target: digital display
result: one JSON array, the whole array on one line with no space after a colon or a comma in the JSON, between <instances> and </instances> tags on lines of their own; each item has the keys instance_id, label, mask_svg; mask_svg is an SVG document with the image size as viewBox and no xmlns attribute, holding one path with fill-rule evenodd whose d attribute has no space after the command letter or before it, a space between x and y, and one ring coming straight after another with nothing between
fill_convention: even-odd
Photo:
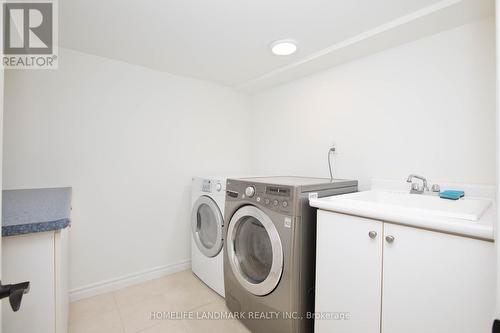
<instances>
[{"instance_id":1,"label":"digital display","mask_svg":"<svg viewBox=\"0 0 500 333\"><path fill-rule=\"evenodd\" d=\"M266 187L266 194L276 195L281 196L289 196L290 194L290 190L289 188L279 187L270 186Z\"/></svg>"},{"instance_id":2,"label":"digital display","mask_svg":"<svg viewBox=\"0 0 500 333\"><path fill-rule=\"evenodd\" d=\"M231 191L228 190L227 192L226 190L227 196L234 198L238 198L238 192Z\"/></svg>"}]
</instances>

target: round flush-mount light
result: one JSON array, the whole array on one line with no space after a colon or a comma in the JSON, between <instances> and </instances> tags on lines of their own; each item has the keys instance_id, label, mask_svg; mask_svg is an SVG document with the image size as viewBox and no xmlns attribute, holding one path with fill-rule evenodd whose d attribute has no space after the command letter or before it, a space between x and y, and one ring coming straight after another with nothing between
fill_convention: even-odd
<instances>
[{"instance_id":1,"label":"round flush-mount light","mask_svg":"<svg viewBox=\"0 0 500 333\"><path fill-rule=\"evenodd\" d=\"M297 42L291 39L284 39L282 40L278 40L273 42L270 46L272 53L276 55L283 56L294 54L297 50Z\"/></svg>"}]
</instances>

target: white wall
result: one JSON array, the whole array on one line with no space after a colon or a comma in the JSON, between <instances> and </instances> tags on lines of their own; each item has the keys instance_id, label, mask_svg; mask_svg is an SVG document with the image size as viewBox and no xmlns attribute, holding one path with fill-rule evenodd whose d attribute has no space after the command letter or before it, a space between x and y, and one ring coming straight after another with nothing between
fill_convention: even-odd
<instances>
[{"instance_id":1,"label":"white wall","mask_svg":"<svg viewBox=\"0 0 500 333\"><path fill-rule=\"evenodd\" d=\"M12 71L6 73L5 153L4 160L4 188L21 188L67 186L73 186L73 216L71 232L71 289L183 261L189 259L190 182L193 175L245 172L249 162L248 97L216 85L179 77L111 60L63 49L60 53L60 69L55 71Z\"/></svg>"},{"instance_id":2,"label":"white wall","mask_svg":"<svg viewBox=\"0 0 500 333\"><path fill-rule=\"evenodd\" d=\"M490 20L460 27L337 67L321 73L283 85L255 96L253 100L253 160L255 172L328 176L327 151L333 141L339 150L334 159L335 177L360 179L362 188L368 187L370 178L386 178L404 181L409 173L419 173L433 180L473 183L494 183L496 178L495 163L496 150L495 137L495 79L494 22Z\"/></svg>"},{"instance_id":3,"label":"white wall","mask_svg":"<svg viewBox=\"0 0 500 333\"><path fill-rule=\"evenodd\" d=\"M404 180L410 172L420 173L433 180L476 183L494 183L496 178L494 22L489 20L452 30L370 56L276 88L250 98L218 86L63 49L60 58L60 69L56 71L19 71L6 73L4 188L73 186L74 190L71 248L71 289L182 261L189 257L189 184L191 175L243 172L327 176L327 150L333 140L339 150L334 160L334 174L338 177L359 179L364 189L372 177Z\"/></svg>"}]
</instances>

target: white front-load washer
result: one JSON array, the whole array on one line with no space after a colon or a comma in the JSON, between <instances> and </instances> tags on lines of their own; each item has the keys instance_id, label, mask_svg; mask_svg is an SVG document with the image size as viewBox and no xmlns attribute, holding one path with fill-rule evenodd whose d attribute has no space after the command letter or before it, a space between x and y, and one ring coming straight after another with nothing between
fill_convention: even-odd
<instances>
[{"instance_id":1,"label":"white front-load washer","mask_svg":"<svg viewBox=\"0 0 500 333\"><path fill-rule=\"evenodd\" d=\"M193 273L197 276L208 286L219 294L224 297L225 293L224 288L223 253L223 233L224 219L226 178L222 177L210 177L205 178L201 177L194 177L192 183L192 204L191 227L191 263Z\"/></svg>"}]
</instances>

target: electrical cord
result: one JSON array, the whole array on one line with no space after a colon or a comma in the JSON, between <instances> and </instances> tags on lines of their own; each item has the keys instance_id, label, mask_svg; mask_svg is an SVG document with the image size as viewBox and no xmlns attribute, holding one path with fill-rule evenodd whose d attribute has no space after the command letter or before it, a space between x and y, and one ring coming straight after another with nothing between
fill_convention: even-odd
<instances>
[{"instance_id":1,"label":"electrical cord","mask_svg":"<svg viewBox=\"0 0 500 333\"><path fill-rule=\"evenodd\" d=\"M336 152L335 151L335 147L333 147L329 149L328 154L328 162L330 177L330 182L333 182L333 174L331 158L332 153Z\"/></svg>"}]
</instances>

